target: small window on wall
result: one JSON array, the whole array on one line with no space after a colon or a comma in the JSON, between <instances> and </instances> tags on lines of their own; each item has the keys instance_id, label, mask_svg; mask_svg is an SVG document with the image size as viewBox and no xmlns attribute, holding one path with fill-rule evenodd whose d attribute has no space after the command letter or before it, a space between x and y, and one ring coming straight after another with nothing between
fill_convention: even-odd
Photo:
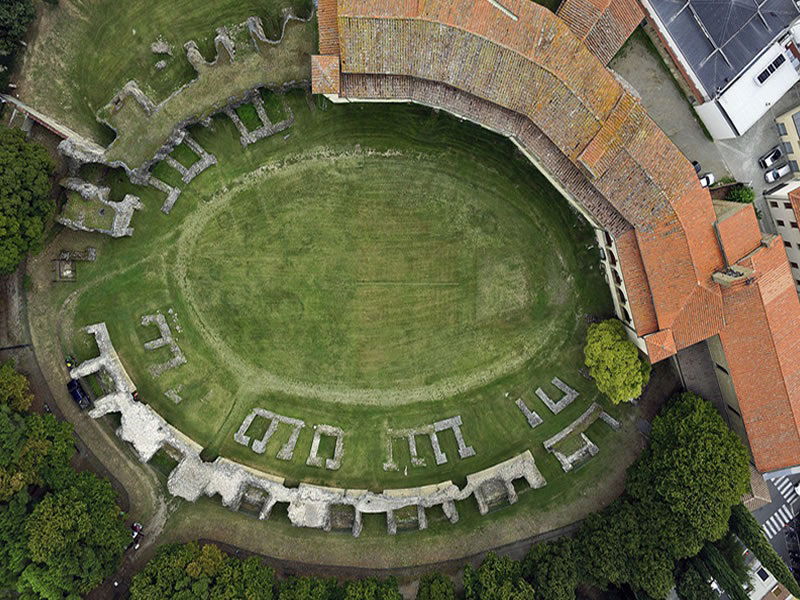
<instances>
[{"instance_id":1,"label":"small window on wall","mask_svg":"<svg viewBox=\"0 0 800 600\"><path fill-rule=\"evenodd\" d=\"M769 575L767 571L762 567L760 567L757 571L757 573L759 577L762 581L766 581L769 577Z\"/></svg>"},{"instance_id":2,"label":"small window on wall","mask_svg":"<svg viewBox=\"0 0 800 600\"><path fill-rule=\"evenodd\" d=\"M630 316L626 308L625 307L621 307L622 314L624 319L627 323L632 324L632 321Z\"/></svg>"},{"instance_id":3,"label":"small window on wall","mask_svg":"<svg viewBox=\"0 0 800 600\"><path fill-rule=\"evenodd\" d=\"M791 248L792 246L790 242L784 241L784 246L788 248Z\"/></svg>"},{"instance_id":4,"label":"small window on wall","mask_svg":"<svg viewBox=\"0 0 800 600\"><path fill-rule=\"evenodd\" d=\"M792 207L790 203L786 202L784 202L783 205L784 208L787 209L791 210Z\"/></svg>"},{"instance_id":5,"label":"small window on wall","mask_svg":"<svg viewBox=\"0 0 800 600\"><path fill-rule=\"evenodd\" d=\"M790 160L789 163L790 167L793 172L797 172L800 168L797 162L793 160Z\"/></svg>"},{"instance_id":6,"label":"small window on wall","mask_svg":"<svg viewBox=\"0 0 800 600\"><path fill-rule=\"evenodd\" d=\"M770 201L770 206L773 208L778 208L778 203L774 201Z\"/></svg>"},{"instance_id":7,"label":"small window on wall","mask_svg":"<svg viewBox=\"0 0 800 600\"><path fill-rule=\"evenodd\" d=\"M777 127L779 135L783 136L788 134L786 127L781 123L777 123Z\"/></svg>"},{"instance_id":8,"label":"small window on wall","mask_svg":"<svg viewBox=\"0 0 800 600\"><path fill-rule=\"evenodd\" d=\"M798 223L793 221L791 223L791 227L797 229L798 229Z\"/></svg>"},{"instance_id":9,"label":"small window on wall","mask_svg":"<svg viewBox=\"0 0 800 600\"><path fill-rule=\"evenodd\" d=\"M799 269L800 268L796 262L791 262L790 260L790 266L795 269Z\"/></svg>"},{"instance_id":10,"label":"small window on wall","mask_svg":"<svg viewBox=\"0 0 800 600\"><path fill-rule=\"evenodd\" d=\"M778 219L777 221L776 219L776 224L781 227L785 227L785 222L782 220Z\"/></svg>"}]
</instances>

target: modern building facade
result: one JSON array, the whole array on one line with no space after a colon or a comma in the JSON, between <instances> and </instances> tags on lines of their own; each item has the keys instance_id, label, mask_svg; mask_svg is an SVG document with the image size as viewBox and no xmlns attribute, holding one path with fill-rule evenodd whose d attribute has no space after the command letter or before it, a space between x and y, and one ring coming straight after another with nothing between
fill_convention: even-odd
<instances>
[{"instance_id":1,"label":"modern building facade","mask_svg":"<svg viewBox=\"0 0 800 600\"><path fill-rule=\"evenodd\" d=\"M800 224L800 180L793 180L767 193L765 197L766 202L777 230L782 240L796 288L800 294Z\"/></svg>"},{"instance_id":2,"label":"modern building facade","mask_svg":"<svg viewBox=\"0 0 800 600\"><path fill-rule=\"evenodd\" d=\"M776 474L800 466L800 303L780 236L762 235L752 205L713 204L707 190L702 188L691 164L647 114L638 98L604 66L606 54L595 54L565 21L540 5L524 0L319 0L320 55L312 57L312 89L335 102L412 102L444 110L510 138L596 230L618 315L653 363L661 361L692 345L716 337L755 463L761 473Z\"/></svg>"},{"instance_id":3,"label":"modern building facade","mask_svg":"<svg viewBox=\"0 0 800 600\"><path fill-rule=\"evenodd\" d=\"M776 118L776 125L783 149L787 159L791 167L795 178L799 177L800 169L800 137L800 105L790 110Z\"/></svg>"},{"instance_id":4,"label":"modern building facade","mask_svg":"<svg viewBox=\"0 0 800 600\"><path fill-rule=\"evenodd\" d=\"M717 139L732 138L743 134L763 116L800 78L800 9L794 0L641 0L650 22L697 100L696 111L712 135Z\"/></svg>"}]
</instances>

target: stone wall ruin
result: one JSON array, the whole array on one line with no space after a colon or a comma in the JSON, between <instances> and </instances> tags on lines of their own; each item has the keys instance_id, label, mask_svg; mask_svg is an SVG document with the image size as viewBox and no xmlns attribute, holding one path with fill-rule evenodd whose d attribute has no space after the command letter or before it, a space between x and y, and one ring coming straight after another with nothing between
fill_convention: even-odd
<instances>
[{"instance_id":1,"label":"stone wall ruin","mask_svg":"<svg viewBox=\"0 0 800 600\"><path fill-rule=\"evenodd\" d=\"M168 477L167 488L172 495L194 502L202 496L219 495L223 505L237 511L243 502L258 508L258 519L267 519L276 503L287 503L289 519L294 526L332 530L335 521L340 524L342 507L352 511L352 518L345 519L356 537L362 532L364 514L385 514L388 533L397 533L396 512L405 509L415 509L418 529L427 528L426 509L440 507L452 524L458 521L458 513L455 503L474 496L481 512L487 512L493 489L504 489L510 504L517 498L512 482L523 478L532 489L547 485L529 450L494 466L470 475L464 488L460 489L450 481L414 488L391 489L378 493L366 490L334 488L304 483L294 487L286 487L284 478L243 466L221 457L211 462L204 462L200 457L202 447L173 427L150 407L135 400L132 395L135 387L120 363L104 322L84 328L97 339L100 356L83 362L71 371L73 377L84 376L105 369L110 373L116 387L115 391L97 399L90 416L96 419L111 413L120 413L120 426L116 433L121 439L132 444L141 462L148 462L162 448L179 461Z\"/></svg>"}]
</instances>

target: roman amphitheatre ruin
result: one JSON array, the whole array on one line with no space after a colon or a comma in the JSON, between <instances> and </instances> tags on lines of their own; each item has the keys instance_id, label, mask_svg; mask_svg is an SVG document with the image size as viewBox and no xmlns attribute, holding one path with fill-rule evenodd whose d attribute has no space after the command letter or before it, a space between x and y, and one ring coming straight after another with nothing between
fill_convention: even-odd
<instances>
[{"instance_id":1,"label":"roman amphitheatre ruin","mask_svg":"<svg viewBox=\"0 0 800 600\"><path fill-rule=\"evenodd\" d=\"M379 547L390 564L460 556L567 526L617 495L625 469L644 443L636 425L648 403L614 406L599 393L583 367L582 342L591 320L617 315L655 363L708 336L720 334L731 362L738 360L732 332L742 324L718 316L744 276L761 285L757 263L782 250L767 244L744 266L733 264L749 252L720 226L725 258L711 239L714 210L686 160L648 116L633 91L604 66L642 16L613 14L616 30L599 41L545 6L525 0L416 1L319 0L319 6L221 2L219 19L203 18L205 30L168 26L180 6L159 8L151 22L119 32L133 50L102 66L78 51L81 19L44 32L30 52L18 98L4 97L18 119L33 119L64 139L58 146L68 165L61 231L32 263L28 315L39 361L54 390L70 377L81 378L94 399L91 411L73 415L76 428L132 465L120 469L146 469L166 532L172 519L210 538L221 530L258 539L263 551L297 560L365 563ZM48 42L70 57L43 89L40 74L53 67ZM279 543L299 536L324 543L305 549ZM119 22L126 7L108 7L108 19ZM781 456L762 456L765 469L781 463ZM65 354L77 358L68 374L62 365ZM748 213L736 223L751 233ZM671 260L658 260L667 243ZM655 139L659 153L643 151Z\"/></svg>"}]
</instances>

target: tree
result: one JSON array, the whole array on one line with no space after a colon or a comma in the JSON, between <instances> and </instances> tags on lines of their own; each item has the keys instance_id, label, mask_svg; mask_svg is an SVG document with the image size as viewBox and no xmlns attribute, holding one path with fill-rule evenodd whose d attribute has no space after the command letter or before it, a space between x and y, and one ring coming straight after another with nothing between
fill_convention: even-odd
<instances>
[{"instance_id":1,"label":"tree","mask_svg":"<svg viewBox=\"0 0 800 600\"><path fill-rule=\"evenodd\" d=\"M452 580L441 573L429 573L421 578L416 596L416 600L455 600L455 590Z\"/></svg>"},{"instance_id":2,"label":"tree","mask_svg":"<svg viewBox=\"0 0 800 600\"><path fill-rule=\"evenodd\" d=\"M280 585L279 600L336 600L340 598L343 592L337 584L335 579L325 579L314 577L290 577Z\"/></svg>"},{"instance_id":3,"label":"tree","mask_svg":"<svg viewBox=\"0 0 800 600\"><path fill-rule=\"evenodd\" d=\"M116 570L123 552L130 541L130 533L122 518L110 483L89 472L75 474L70 486L60 491L46 495L36 506L25 522L25 533L28 539L27 548L31 563L23 571L17 591L36 593L40 589L58 590L59 596L85 595Z\"/></svg>"},{"instance_id":4,"label":"tree","mask_svg":"<svg viewBox=\"0 0 800 600\"><path fill-rule=\"evenodd\" d=\"M396 580L393 577L385 580L380 580L372 578L350 581L345 585L344 592L344 600L403 600L399 591Z\"/></svg>"},{"instance_id":5,"label":"tree","mask_svg":"<svg viewBox=\"0 0 800 600\"><path fill-rule=\"evenodd\" d=\"M25 34L29 25L35 17L35 10L31 0L4 0L0 5L0 56L7 56L13 53L16 48L19 41Z\"/></svg>"},{"instance_id":6,"label":"tree","mask_svg":"<svg viewBox=\"0 0 800 600\"><path fill-rule=\"evenodd\" d=\"M466 600L534 600L534 589L522 577L522 564L506 556L500 557L490 552L477 570L470 565L466 565L464 573L464 588Z\"/></svg>"},{"instance_id":7,"label":"tree","mask_svg":"<svg viewBox=\"0 0 800 600\"><path fill-rule=\"evenodd\" d=\"M673 575L674 561L658 533L661 525L659 512L648 506L623 497L605 510L586 519L579 532L576 542L576 559L583 572L583 579L593 585L603 588L625 584L644 591L649 597L658 599L665 598L675 583Z\"/></svg>"},{"instance_id":8,"label":"tree","mask_svg":"<svg viewBox=\"0 0 800 600\"><path fill-rule=\"evenodd\" d=\"M696 566L697 559L685 562L678 571L677 578L677 591L678 595L681 600L718 600L719 596L714 591L711 587L709 577Z\"/></svg>"},{"instance_id":9,"label":"tree","mask_svg":"<svg viewBox=\"0 0 800 600\"><path fill-rule=\"evenodd\" d=\"M46 485L55 488L68 486L74 474L68 461L74 452L74 442L71 425L66 422L56 420L52 415L22 414L10 412L7 406L0 405L0 447L3 451L0 455L0 502L6 501L18 492L32 484Z\"/></svg>"},{"instance_id":10,"label":"tree","mask_svg":"<svg viewBox=\"0 0 800 600\"><path fill-rule=\"evenodd\" d=\"M631 400L640 396L649 379L651 367L648 361L640 357L638 349L626 336L624 327L618 319L610 319L600 323L590 324L584 349L585 363L599 390L610 398L615 404Z\"/></svg>"},{"instance_id":11,"label":"tree","mask_svg":"<svg viewBox=\"0 0 800 600\"><path fill-rule=\"evenodd\" d=\"M577 566L574 553L574 541L569 538L557 541L533 545L523 561L523 571L525 578L536 591L537 600L573 600L578 583Z\"/></svg>"},{"instance_id":12,"label":"tree","mask_svg":"<svg viewBox=\"0 0 800 600\"><path fill-rule=\"evenodd\" d=\"M13 589L20 574L23 570L27 561L27 538L25 534L25 522L29 513L28 504L30 500L27 492L23 490L13 496L7 504L0 503L0 591L6 589Z\"/></svg>"},{"instance_id":13,"label":"tree","mask_svg":"<svg viewBox=\"0 0 800 600\"><path fill-rule=\"evenodd\" d=\"M727 193L725 199L729 201L741 203L752 203L755 199L755 193L752 187L742 185L731 187Z\"/></svg>"},{"instance_id":14,"label":"tree","mask_svg":"<svg viewBox=\"0 0 800 600\"><path fill-rule=\"evenodd\" d=\"M169 598L173 600L191 600L224 598L250 600L271 600L274 596L275 578L273 570L265 566L254 556L243 560L229 556L213 544L200 545L193 542L186 545L174 544L162 546L141 572L134 576L130 591L130 600L140 600L154 598Z\"/></svg>"},{"instance_id":15,"label":"tree","mask_svg":"<svg viewBox=\"0 0 800 600\"><path fill-rule=\"evenodd\" d=\"M20 412L27 411L30 407L33 397L30 391L29 383L26 377L14 369L14 365L10 360L0 365L0 405L4 404L10 407L14 411Z\"/></svg>"},{"instance_id":16,"label":"tree","mask_svg":"<svg viewBox=\"0 0 800 600\"><path fill-rule=\"evenodd\" d=\"M710 573L726 593L731 600L748 600L748 596L745 592L740 581L721 552L713 545L713 544L707 543L700 552L699 556Z\"/></svg>"},{"instance_id":17,"label":"tree","mask_svg":"<svg viewBox=\"0 0 800 600\"><path fill-rule=\"evenodd\" d=\"M737 505L749 486L749 465L747 452L736 435L728 428L711 404L695 394L685 393L672 399L659 417L654 420L651 434L650 445L629 470L625 491L636 500L649 504L662 514L659 526L663 535L669 536L676 543L671 547L674 560L695 555L707 541L720 539L727 530L732 506Z\"/></svg>"},{"instance_id":18,"label":"tree","mask_svg":"<svg viewBox=\"0 0 800 600\"><path fill-rule=\"evenodd\" d=\"M44 147L35 143L27 143L23 131L0 127L0 274L13 272L28 251L36 250L41 246L46 221L52 211L53 206L49 196L51 186L50 175L54 166ZM0 9L0 36L2 36L2 14L7 12L9 3L5 2ZM0 41L0 53L3 48Z\"/></svg>"},{"instance_id":19,"label":"tree","mask_svg":"<svg viewBox=\"0 0 800 600\"><path fill-rule=\"evenodd\" d=\"M730 527L732 532L736 534L745 546L755 555L765 568L771 572L779 582L785 586L795 598L800 598L800 587L786 564L777 553L765 536L763 530L751 513L741 504L736 504L731 510Z\"/></svg>"}]
</instances>

